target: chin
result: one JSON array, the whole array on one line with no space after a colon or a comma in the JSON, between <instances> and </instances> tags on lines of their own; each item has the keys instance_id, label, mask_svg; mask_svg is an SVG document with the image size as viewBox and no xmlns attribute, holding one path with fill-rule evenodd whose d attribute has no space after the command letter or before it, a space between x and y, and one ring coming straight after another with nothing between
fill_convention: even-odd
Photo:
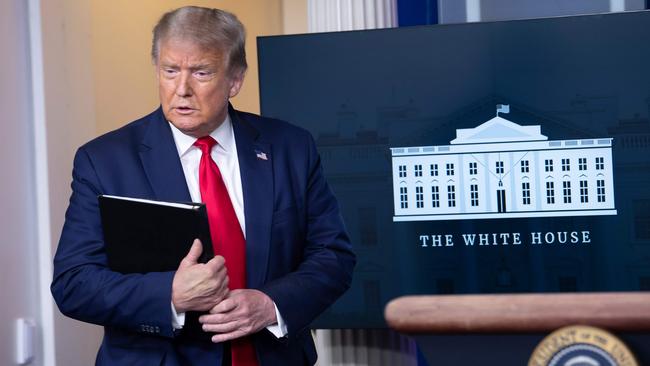
<instances>
[{"instance_id":1,"label":"chin","mask_svg":"<svg viewBox=\"0 0 650 366\"><path fill-rule=\"evenodd\" d=\"M181 131L186 134L193 135L196 131L201 129L202 125L200 122L193 119L175 117L169 121L177 128Z\"/></svg>"}]
</instances>

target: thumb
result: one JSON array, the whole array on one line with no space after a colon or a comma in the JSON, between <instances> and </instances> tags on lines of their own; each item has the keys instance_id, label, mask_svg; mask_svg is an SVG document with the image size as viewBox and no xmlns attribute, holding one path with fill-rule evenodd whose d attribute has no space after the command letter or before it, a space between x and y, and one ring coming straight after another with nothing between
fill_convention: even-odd
<instances>
[{"instance_id":1,"label":"thumb","mask_svg":"<svg viewBox=\"0 0 650 366\"><path fill-rule=\"evenodd\" d=\"M182 268L197 264L198 260L202 253L202 245L200 239L195 239L188 253L181 262L179 267Z\"/></svg>"}]
</instances>

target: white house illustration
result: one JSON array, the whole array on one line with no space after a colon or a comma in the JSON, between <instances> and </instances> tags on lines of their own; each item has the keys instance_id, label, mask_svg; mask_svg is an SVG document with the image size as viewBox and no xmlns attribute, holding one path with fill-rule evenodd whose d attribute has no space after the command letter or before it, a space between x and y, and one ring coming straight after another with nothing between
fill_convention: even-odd
<instances>
[{"instance_id":1,"label":"white house illustration","mask_svg":"<svg viewBox=\"0 0 650 366\"><path fill-rule=\"evenodd\" d=\"M542 134L540 125L522 126L496 115L496 117L474 128L456 130L456 138L450 141L451 145L391 148L392 161L394 210L394 221L418 221L503 218L616 215L614 196L612 160L612 138L561 140L550 140ZM507 106L500 106L497 112L508 113Z\"/></svg>"}]
</instances>

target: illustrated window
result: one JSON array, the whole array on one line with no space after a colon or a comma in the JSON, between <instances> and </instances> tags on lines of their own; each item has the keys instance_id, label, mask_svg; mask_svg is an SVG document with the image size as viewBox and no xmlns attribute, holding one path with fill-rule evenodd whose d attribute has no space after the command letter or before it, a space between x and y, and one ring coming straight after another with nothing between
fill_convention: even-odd
<instances>
[{"instance_id":1,"label":"illustrated window","mask_svg":"<svg viewBox=\"0 0 650 366\"><path fill-rule=\"evenodd\" d=\"M470 185L470 202L471 206L478 206L479 204L478 186L477 184L474 184Z\"/></svg>"},{"instance_id":2,"label":"illustrated window","mask_svg":"<svg viewBox=\"0 0 650 366\"><path fill-rule=\"evenodd\" d=\"M530 183L528 182L523 182L522 185L522 202L524 205L528 205L531 203L530 192Z\"/></svg>"},{"instance_id":3,"label":"illustrated window","mask_svg":"<svg viewBox=\"0 0 650 366\"><path fill-rule=\"evenodd\" d=\"M423 187L421 186L417 186L416 189L416 208L423 208L424 206L424 202Z\"/></svg>"},{"instance_id":4,"label":"illustrated window","mask_svg":"<svg viewBox=\"0 0 650 366\"><path fill-rule=\"evenodd\" d=\"M448 176L453 176L454 174L454 164L452 163L447 163L446 166L446 172Z\"/></svg>"},{"instance_id":5,"label":"illustrated window","mask_svg":"<svg viewBox=\"0 0 650 366\"><path fill-rule=\"evenodd\" d=\"M580 183L580 199L581 203L588 203L588 181L584 180L581 180Z\"/></svg>"},{"instance_id":6,"label":"illustrated window","mask_svg":"<svg viewBox=\"0 0 650 366\"><path fill-rule=\"evenodd\" d=\"M447 185L448 203L448 207L455 207L456 205L456 201L455 186L453 185L449 185L448 187Z\"/></svg>"},{"instance_id":7,"label":"illustrated window","mask_svg":"<svg viewBox=\"0 0 650 366\"><path fill-rule=\"evenodd\" d=\"M553 172L553 160L551 159L546 159L545 162L545 172Z\"/></svg>"},{"instance_id":8,"label":"illustrated window","mask_svg":"<svg viewBox=\"0 0 650 366\"><path fill-rule=\"evenodd\" d=\"M431 164L430 167L430 175L433 176L438 176L438 164Z\"/></svg>"},{"instance_id":9,"label":"illustrated window","mask_svg":"<svg viewBox=\"0 0 650 366\"><path fill-rule=\"evenodd\" d=\"M546 182L546 194L547 204L553 204L555 203L555 199L554 182Z\"/></svg>"},{"instance_id":10,"label":"illustrated window","mask_svg":"<svg viewBox=\"0 0 650 366\"><path fill-rule=\"evenodd\" d=\"M435 207L440 207L440 202L439 187L437 186L433 186L431 187L432 189L432 207L437 208Z\"/></svg>"},{"instance_id":11,"label":"illustrated window","mask_svg":"<svg viewBox=\"0 0 650 366\"><path fill-rule=\"evenodd\" d=\"M565 204L569 204L572 202L571 197L571 182L569 181L564 181L563 184L563 199Z\"/></svg>"},{"instance_id":12,"label":"illustrated window","mask_svg":"<svg viewBox=\"0 0 650 366\"><path fill-rule=\"evenodd\" d=\"M400 187L400 198L401 208L404 209L408 208L407 188L408 187Z\"/></svg>"},{"instance_id":13,"label":"illustrated window","mask_svg":"<svg viewBox=\"0 0 650 366\"><path fill-rule=\"evenodd\" d=\"M406 177L407 173L406 170L406 165L400 165L398 169L399 173L399 177L402 178Z\"/></svg>"},{"instance_id":14,"label":"illustrated window","mask_svg":"<svg viewBox=\"0 0 650 366\"><path fill-rule=\"evenodd\" d=\"M605 181L603 180L598 180L596 181L597 185L597 201L600 202L606 202L605 189Z\"/></svg>"},{"instance_id":15,"label":"illustrated window","mask_svg":"<svg viewBox=\"0 0 650 366\"><path fill-rule=\"evenodd\" d=\"M578 163L578 167L580 171L584 171L587 170L587 159L585 158L579 158Z\"/></svg>"},{"instance_id":16,"label":"illustrated window","mask_svg":"<svg viewBox=\"0 0 650 366\"><path fill-rule=\"evenodd\" d=\"M570 159L566 158L565 158L561 160L562 171L570 171Z\"/></svg>"},{"instance_id":17,"label":"illustrated window","mask_svg":"<svg viewBox=\"0 0 650 366\"><path fill-rule=\"evenodd\" d=\"M477 166L477 162L470 162L469 165L469 174L472 175L476 175L478 170Z\"/></svg>"}]
</instances>

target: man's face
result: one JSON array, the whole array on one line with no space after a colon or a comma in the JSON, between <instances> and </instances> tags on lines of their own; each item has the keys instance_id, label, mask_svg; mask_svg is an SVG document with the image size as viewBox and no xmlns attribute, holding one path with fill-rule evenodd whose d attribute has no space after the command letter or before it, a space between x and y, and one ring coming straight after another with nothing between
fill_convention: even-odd
<instances>
[{"instance_id":1,"label":"man's face","mask_svg":"<svg viewBox=\"0 0 650 366\"><path fill-rule=\"evenodd\" d=\"M243 79L243 75L231 76L226 68L226 62L223 53L215 50L207 50L190 41L172 38L161 41L159 54L156 66L160 100L164 114L167 120L184 133L198 138L209 134L221 124L226 117L229 98L234 97L239 92Z\"/></svg>"}]
</instances>

